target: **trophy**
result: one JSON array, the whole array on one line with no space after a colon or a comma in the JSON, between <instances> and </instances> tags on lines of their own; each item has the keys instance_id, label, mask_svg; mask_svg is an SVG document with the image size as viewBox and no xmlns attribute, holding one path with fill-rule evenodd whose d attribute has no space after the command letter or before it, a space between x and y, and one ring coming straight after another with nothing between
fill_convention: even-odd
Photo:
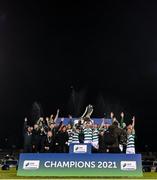
<instances>
[{"instance_id":1,"label":"trophy","mask_svg":"<svg viewBox=\"0 0 157 180\"><path fill-rule=\"evenodd\" d=\"M80 118L79 124L82 125L86 124L87 123L92 123L91 118L90 118L93 112L93 107L90 103L86 108L84 113L83 114Z\"/></svg>"}]
</instances>

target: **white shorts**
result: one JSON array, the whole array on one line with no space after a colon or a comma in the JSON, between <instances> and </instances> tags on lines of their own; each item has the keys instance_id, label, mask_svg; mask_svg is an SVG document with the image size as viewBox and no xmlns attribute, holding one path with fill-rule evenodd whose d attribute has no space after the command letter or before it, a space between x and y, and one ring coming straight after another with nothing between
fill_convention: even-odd
<instances>
[{"instance_id":1,"label":"white shorts","mask_svg":"<svg viewBox=\"0 0 157 180\"><path fill-rule=\"evenodd\" d=\"M119 144L120 151L123 152L123 145Z\"/></svg>"},{"instance_id":2,"label":"white shorts","mask_svg":"<svg viewBox=\"0 0 157 180\"><path fill-rule=\"evenodd\" d=\"M74 141L69 144L78 144L80 142L78 141Z\"/></svg>"},{"instance_id":3,"label":"white shorts","mask_svg":"<svg viewBox=\"0 0 157 180\"><path fill-rule=\"evenodd\" d=\"M91 144L93 142L90 140L85 140L84 143Z\"/></svg>"},{"instance_id":4,"label":"white shorts","mask_svg":"<svg viewBox=\"0 0 157 180\"><path fill-rule=\"evenodd\" d=\"M92 142L92 146L96 149L100 149L99 148L98 142Z\"/></svg>"},{"instance_id":5,"label":"white shorts","mask_svg":"<svg viewBox=\"0 0 157 180\"><path fill-rule=\"evenodd\" d=\"M126 154L135 154L135 148L127 148L126 150Z\"/></svg>"}]
</instances>

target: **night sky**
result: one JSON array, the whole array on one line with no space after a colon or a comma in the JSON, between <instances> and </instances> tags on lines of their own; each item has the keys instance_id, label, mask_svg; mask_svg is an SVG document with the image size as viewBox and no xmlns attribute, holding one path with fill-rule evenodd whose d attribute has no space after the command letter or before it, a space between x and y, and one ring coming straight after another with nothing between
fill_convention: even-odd
<instances>
[{"instance_id":1,"label":"night sky","mask_svg":"<svg viewBox=\"0 0 157 180\"><path fill-rule=\"evenodd\" d=\"M147 144L150 150L157 151L157 146L154 140L157 133L156 129L157 121L157 25L157 3L149 1L79 1L26 1L10 1L2 0L0 3L0 125L0 145L4 144L4 139L7 138L9 144L13 144L20 145L22 141L22 126L25 115L30 117L32 105L35 101L41 103L44 114L46 116L56 112L59 107L61 111L61 116L66 116L71 112L73 115L72 87L77 97L75 100L75 106L77 106L77 116L81 115L86 105L91 102L94 106L94 112L93 117L102 117L104 113L108 113L110 110L114 111L118 119L121 109L131 116L136 115L137 146L139 151L144 151Z\"/></svg>"}]
</instances>

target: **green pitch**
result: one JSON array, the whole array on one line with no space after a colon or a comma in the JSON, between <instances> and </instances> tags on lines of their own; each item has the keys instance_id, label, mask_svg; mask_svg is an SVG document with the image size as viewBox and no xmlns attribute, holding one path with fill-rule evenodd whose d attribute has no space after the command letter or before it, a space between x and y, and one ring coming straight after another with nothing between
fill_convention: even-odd
<instances>
[{"instance_id":1,"label":"green pitch","mask_svg":"<svg viewBox=\"0 0 157 180\"><path fill-rule=\"evenodd\" d=\"M104 178L100 177L102 178L80 178L82 177L78 178L68 178L62 177L64 178L47 177L43 178L44 177L32 177L34 178L28 177L20 177L16 176L16 170L12 168L12 169L4 171L0 170L0 179L54 179L52 180L57 179L57 180L62 179L67 179L65 180L72 179L70 180L75 179L85 179L83 180L88 179L88 180L95 179L93 180L99 179L103 180L103 179L107 180L108 179L112 180L110 179L131 179L129 180L134 179L157 179L157 172L155 173L156 172L152 173L144 173L144 176L141 178L116 178L116 177L114 178L110 177Z\"/></svg>"}]
</instances>

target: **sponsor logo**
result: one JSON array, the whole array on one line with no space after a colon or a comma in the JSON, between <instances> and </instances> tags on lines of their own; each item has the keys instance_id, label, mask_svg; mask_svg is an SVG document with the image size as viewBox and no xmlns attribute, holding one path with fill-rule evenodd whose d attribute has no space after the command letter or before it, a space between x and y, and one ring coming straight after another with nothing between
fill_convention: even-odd
<instances>
[{"instance_id":1,"label":"sponsor logo","mask_svg":"<svg viewBox=\"0 0 157 180\"><path fill-rule=\"evenodd\" d=\"M38 160L25 160L23 164L23 169L28 170L32 170L30 169L34 170L39 168L40 161Z\"/></svg>"},{"instance_id":2,"label":"sponsor logo","mask_svg":"<svg viewBox=\"0 0 157 180\"><path fill-rule=\"evenodd\" d=\"M87 151L87 145L74 145L74 153L86 153Z\"/></svg>"},{"instance_id":3,"label":"sponsor logo","mask_svg":"<svg viewBox=\"0 0 157 180\"><path fill-rule=\"evenodd\" d=\"M133 171L137 169L136 161L121 161L121 170L128 171Z\"/></svg>"}]
</instances>

